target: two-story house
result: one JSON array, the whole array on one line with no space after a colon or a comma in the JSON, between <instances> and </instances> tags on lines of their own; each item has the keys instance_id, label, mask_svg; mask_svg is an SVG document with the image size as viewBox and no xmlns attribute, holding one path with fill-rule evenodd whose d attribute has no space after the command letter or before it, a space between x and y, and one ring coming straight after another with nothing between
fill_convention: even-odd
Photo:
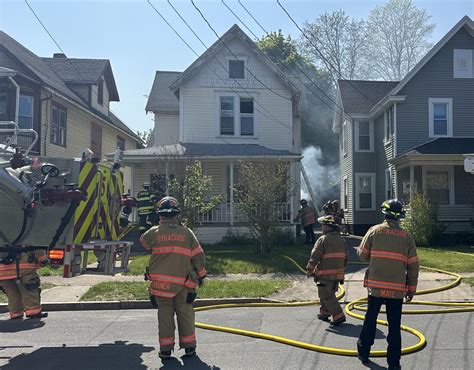
<instances>
[{"instance_id":1,"label":"two-story house","mask_svg":"<svg viewBox=\"0 0 474 370\"><path fill-rule=\"evenodd\" d=\"M297 193L276 206L279 211L280 221L293 228L292 220L298 208L298 202L295 197L299 192L300 160L300 126L298 114L299 91L271 60L264 55L257 46L238 26L234 25L183 72L157 71L146 108L146 112L153 112L155 119L154 146L150 148L124 151L124 162L133 167L133 192L137 193L145 181L149 181L156 192L167 194L166 185L176 169L176 163L195 160L202 161L204 173L212 177L212 194L223 194L223 202L209 214L202 215L198 234L203 241L214 242L220 240L231 227L239 232L246 232L242 216L234 206L233 189L238 182L238 165L240 161L271 161L282 160L290 163L290 175L298 185Z\"/></svg>"},{"instance_id":2,"label":"two-story house","mask_svg":"<svg viewBox=\"0 0 474 370\"><path fill-rule=\"evenodd\" d=\"M407 202L414 192L424 192L438 207L438 217L447 227L447 232L466 231L472 230L474 195L474 178L463 169L463 154L474 152L474 23L467 15L449 31L427 54L403 80L394 82L374 81L356 81L340 80L338 84L338 101L345 112L335 115L334 130L340 136L341 202L346 212L347 222L354 226L355 233L362 233L370 226L380 221L382 217L379 208L384 199L395 197Z\"/></svg>"},{"instance_id":3,"label":"two-story house","mask_svg":"<svg viewBox=\"0 0 474 370\"><path fill-rule=\"evenodd\" d=\"M18 121L20 128L34 129L40 135L33 152L41 156L62 157L79 157L83 149L89 148L101 159L105 158L105 154L120 148L124 150L135 149L143 145L142 140L110 110L110 102L120 101L110 62L105 59L84 59L68 58L63 54L54 54L53 58L39 57L4 32L0 30L0 121ZM125 186L130 187L131 169L125 169ZM27 146L31 138L25 137L19 140L20 145Z\"/></svg>"}]
</instances>

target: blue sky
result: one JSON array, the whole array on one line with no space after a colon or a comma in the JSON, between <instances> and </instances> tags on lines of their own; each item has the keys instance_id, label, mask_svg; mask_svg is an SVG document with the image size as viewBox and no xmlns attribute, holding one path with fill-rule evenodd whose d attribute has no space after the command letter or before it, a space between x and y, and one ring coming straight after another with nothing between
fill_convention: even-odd
<instances>
[{"instance_id":1,"label":"blue sky","mask_svg":"<svg viewBox=\"0 0 474 370\"><path fill-rule=\"evenodd\" d=\"M150 90L156 70L169 70L182 71L195 59L195 55L184 45L144 0L58 1L28 0L31 5L59 44L69 57L86 58L105 58L111 61L121 101L112 105L112 110L136 131L153 127L152 115L145 115L146 96ZM59 51L22 0L0 0L0 28L39 56L50 56ZM283 0L283 4L300 25L307 20L314 20L320 13L342 8L353 17L366 18L372 8L385 1L369 0L309 0L305 1ZM463 15L474 17L474 0L415 0L416 4L428 10L436 27L432 42L438 41ZM282 29L285 34L291 34L293 38L299 38L299 31L273 0L241 0L267 30ZM218 0L196 0L197 4L220 35L238 21ZM200 17L188 0L174 0L172 2L208 46L217 38ZM153 0L156 6L197 52L202 53L204 49L164 0ZM226 1L258 35L263 34L245 13L236 0Z\"/></svg>"}]
</instances>

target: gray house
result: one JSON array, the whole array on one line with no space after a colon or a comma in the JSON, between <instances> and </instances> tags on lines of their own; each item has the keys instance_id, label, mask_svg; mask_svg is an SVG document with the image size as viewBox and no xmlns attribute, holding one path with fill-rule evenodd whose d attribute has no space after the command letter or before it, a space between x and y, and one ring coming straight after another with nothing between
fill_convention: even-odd
<instances>
[{"instance_id":1,"label":"gray house","mask_svg":"<svg viewBox=\"0 0 474 370\"><path fill-rule=\"evenodd\" d=\"M343 108L344 112L335 116L333 130L340 136L341 202L347 214L346 221L353 226L355 233L362 233L370 226L381 221L380 205L384 199L395 197L407 202L414 192L422 192L439 206L438 220L445 222L448 232L471 231L474 217L474 177L463 170L464 153L474 153L474 23L467 15L447 33L401 82L340 80L338 84L338 102Z\"/></svg>"}]
</instances>

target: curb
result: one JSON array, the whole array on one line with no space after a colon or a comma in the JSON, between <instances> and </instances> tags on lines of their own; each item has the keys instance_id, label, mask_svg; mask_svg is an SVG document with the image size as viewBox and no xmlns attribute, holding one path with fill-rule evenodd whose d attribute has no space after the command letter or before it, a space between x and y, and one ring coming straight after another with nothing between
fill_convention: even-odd
<instances>
[{"instance_id":1,"label":"curb","mask_svg":"<svg viewBox=\"0 0 474 370\"><path fill-rule=\"evenodd\" d=\"M149 300L138 300L134 301L101 301L79 302L58 302L42 303L43 310L48 312L59 311L75 311L108 310L119 310L142 309L154 309ZM195 307L211 306L215 305L228 304L265 303L275 303L280 301L263 298L227 298L225 299L197 299L194 304ZM0 304L0 313L7 313L8 311L7 304Z\"/></svg>"}]
</instances>

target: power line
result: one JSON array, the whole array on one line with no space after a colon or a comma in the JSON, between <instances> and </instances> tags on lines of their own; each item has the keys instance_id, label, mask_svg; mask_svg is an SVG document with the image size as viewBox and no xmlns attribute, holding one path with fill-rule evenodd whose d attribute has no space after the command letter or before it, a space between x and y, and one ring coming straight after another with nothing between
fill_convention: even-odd
<instances>
[{"instance_id":1,"label":"power line","mask_svg":"<svg viewBox=\"0 0 474 370\"><path fill-rule=\"evenodd\" d=\"M168 4L172 7L174 11L182 21L200 42L208 51L208 47L194 30L173 5L170 0L168 0ZM274 120L281 125L291 130L292 128L280 120L267 110L263 105L259 103L258 99L254 99L255 103L262 108L265 112L262 111L255 108L256 110L272 120ZM234 82L252 98L252 93L247 90L237 79L233 78ZM215 55L213 57L216 61L224 70L228 75L229 71ZM226 85L227 85L226 81L219 75L213 70L211 71ZM241 94L230 86L228 87L235 93L239 95ZM163 17L155 7L153 7L157 13L159 13L163 19ZM198 53L192 49L195 55L199 57ZM174 32L177 33L177 31L167 22L168 25L173 28ZM181 40L183 38L180 36ZM187 45L189 43L184 43ZM264 113L267 112L268 114Z\"/></svg>"},{"instance_id":2,"label":"power line","mask_svg":"<svg viewBox=\"0 0 474 370\"><path fill-rule=\"evenodd\" d=\"M285 7L281 4L280 0L277 0L277 3L280 7L286 14L291 21L308 41L312 45L323 60L326 65L330 67L340 78L345 80L356 90L363 96L377 105L383 107L379 103L368 96L353 84L350 80L345 78L342 74L322 53L317 46L306 34L303 30L289 13Z\"/></svg>"},{"instance_id":3,"label":"power line","mask_svg":"<svg viewBox=\"0 0 474 370\"><path fill-rule=\"evenodd\" d=\"M196 10L200 15L201 17L216 36L225 47L232 55L235 59L236 60L238 60L238 58L235 54L228 46L219 35L215 30L207 19L199 8L195 3L194 0L191 0L191 3ZM292 100L280 94L269 87L256 76L255 76L249 68L244 65L245 70L247 70L249 74L263 86L274 94L284 99L290 100Z\"/></svg>"},{"instance_id":4,"label":"power line","mask_svg":"<svg viewBox=\"0 0 474 370\"><path fill-rule=\"evenodd\" d=\"M344 112L343 108L319 86L317 84L300 66L296 60L294 64L303 75L327 98L338 108L343 112ZM325 101L325 100L312 89L308 86L298 76L294 75L294 77L300 81L311 93L335 113L338 113L336 109ZM245 6L238 0L239 4L263 31L267 36L271 37L271 35L261 24ZM224 0L220 0L244 26L257 38L257 37L247 25L243 21L240 17L237 16L225 2ZM282 65L289 74L293 72L284 64Z\"/></svg>"}]
</instances>

